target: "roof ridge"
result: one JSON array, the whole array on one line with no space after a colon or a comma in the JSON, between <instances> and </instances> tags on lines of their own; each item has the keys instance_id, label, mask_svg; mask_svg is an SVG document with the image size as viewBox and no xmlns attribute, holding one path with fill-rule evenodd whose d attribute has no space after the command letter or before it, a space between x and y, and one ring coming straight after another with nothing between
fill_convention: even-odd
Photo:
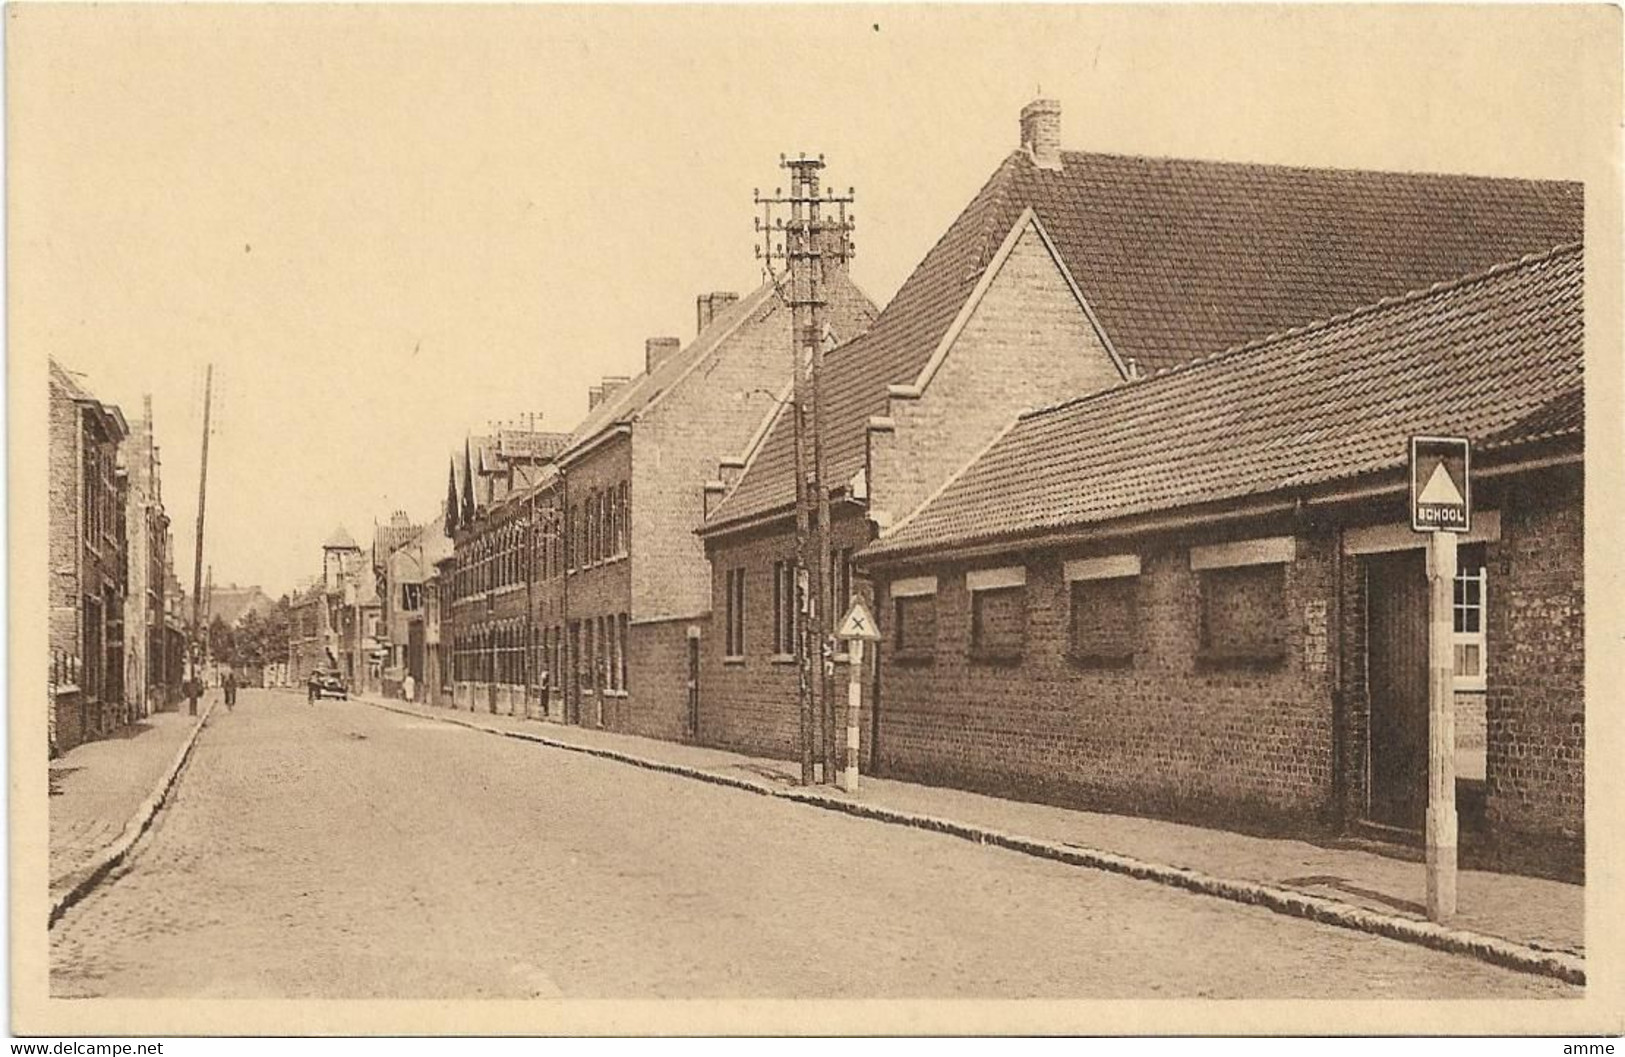
<instances>
[{"instance_id":1,"label":"roof ridge","mask_svg":"<svg viewBox=\"0 0 1625 1057\"><path fill-rule=\"evenodd\" d=\"M1243 161L1219 158L1169 154L1140 154L1121 151L1083 150L1062 149L1063 164L1067 157L1179 163L1197 165L1225 166L1240 169L1299 172L1320 174L1329 172L1368 175L1399 176L1415 178L1454 180L1464 179L1564 186L1581 186L1581 181L1527 176L1503 176L1464 172L1442 172L1433 170L1364 168L1344 165L1316 165L1307 163Z\"/></svg>"},{"instance_id":2,"label":"roof ridge","mask_svg":"<svg viewBox=\"0 0 1625 1057\"><path fill-rule=\"evenodd\" d=\"M1001 226L996 222L1010 196L1010 185L1014 178L1014 165L1022 152L1018 150L1010 153L999 165L985 187L991 189L990 200L982 220L982 229L975 267L966 278L979 278L985 271L1008 233L998 230Z\"/></svg>"},{"instance_id":3,"label":"roof ridge","mask_svg":"<svg viewBox=\"0 0 1625 1057\"><path fill-rule=\"evenodd\" d=\"M1362 317L1431 298L1551 260L1583 248L1583 241L1573 241L1507 261L1455 278L1380 299L1341 313L1263 336L1166 368L1161 368L1147 376L1126 380L1122 383L1024 412L1019 416L1023 420L1045 416L1130 388L1141 387L1166 378L1183 377L1195 369L1309 334L1324 331Z\"/></svg>"}]
</instances>

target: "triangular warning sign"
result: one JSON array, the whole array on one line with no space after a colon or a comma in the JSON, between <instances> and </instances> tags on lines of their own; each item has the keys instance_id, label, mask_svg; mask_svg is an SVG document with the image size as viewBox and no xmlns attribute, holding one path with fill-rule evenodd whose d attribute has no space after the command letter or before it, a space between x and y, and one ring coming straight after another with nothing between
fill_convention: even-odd
<instances>
[{"instance_id":1,"label":"triangular warning sign","mask_svg":"<svg viewBox=\"0 0 1625 1057\"><path fill-rule=\"evenodd\" d=\"M1426 485L1418 497L1418 502L1427 504L1458 505L1464 504L1465 500L1442 460L1436 467Z\"/></svg>"},{"instance_id":2,"label":"triangular warning sign","mask_svg":"<svg viewBox=\"0 0 1625 1057\"><path fill-rule=\"evenodd\" d=\"M836 635L839 639L848 640L859 639L869 641L880 641L881 635L872 615L861 599L855 599L850 609L839 625Z\"/></svg>"}]
</instances>

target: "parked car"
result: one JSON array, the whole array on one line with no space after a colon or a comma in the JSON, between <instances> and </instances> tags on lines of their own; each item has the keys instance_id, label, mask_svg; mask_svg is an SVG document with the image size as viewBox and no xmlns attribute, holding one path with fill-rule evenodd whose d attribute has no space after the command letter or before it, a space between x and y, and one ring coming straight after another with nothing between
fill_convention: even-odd
<instances>
[{"instance_id":1,"label":"parked car","mask_svg":"<svg viewBox=\"0 0 1625 1057\"><path fill-rule=\"evenodd\" d=\"M348 691L346 682L337 671L316 670L310 675L309 692L312 699L323 698L333 698L347 701Z\"/></svg>"}]
</instances>

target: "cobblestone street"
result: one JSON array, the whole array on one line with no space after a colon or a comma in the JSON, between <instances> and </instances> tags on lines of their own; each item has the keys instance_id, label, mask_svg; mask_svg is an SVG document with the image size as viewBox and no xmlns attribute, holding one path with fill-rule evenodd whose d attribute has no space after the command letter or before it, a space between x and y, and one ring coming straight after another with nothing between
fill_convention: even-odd
<instances>
[{"instance_id":1,"label":"cobblestone street","mask_svg":"<svg viewBox=\"0 0 1625 1057\"><path fill-rule=\"evenodd\" d=\"M68 912L52 933L52 994L62 997L1077 997L1576 997L1578 989L1471 960L1131 880L863 820L341 701L309 705L301 694L245 690L235 711L216 710L168 804L124 871Z\"/></svg>"}]
</instances>

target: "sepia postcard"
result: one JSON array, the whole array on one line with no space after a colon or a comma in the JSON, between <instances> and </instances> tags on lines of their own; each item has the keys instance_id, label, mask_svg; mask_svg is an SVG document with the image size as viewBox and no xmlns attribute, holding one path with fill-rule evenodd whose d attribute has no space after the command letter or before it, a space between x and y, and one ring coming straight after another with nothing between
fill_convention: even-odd
<instances>
[{"instance_id":1,"label":"sepia postcard","mask_svg":"<svg viewBox=\"0 0 1625 1057\"><path fill-rule=\"evenodd\" d=\"M1620 12L1617 6L11 5L6 8L6 229L9 374L11 1019L17 1035L1621 1033L1618 560L1609 544L1620 510Z\"/></svg>"}]
</instances>

